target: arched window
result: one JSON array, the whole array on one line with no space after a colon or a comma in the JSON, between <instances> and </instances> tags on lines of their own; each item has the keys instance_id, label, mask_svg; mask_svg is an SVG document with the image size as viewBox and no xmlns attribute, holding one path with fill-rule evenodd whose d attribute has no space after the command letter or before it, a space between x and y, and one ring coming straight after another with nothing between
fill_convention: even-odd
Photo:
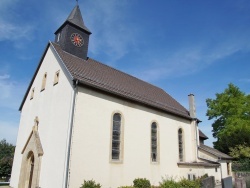
<instances>
[{"instance_id":1,"label":"arched window","mask_svg":"<svg viewBox=\"0 0 250 188\"><path fill-rule=\"evenodd\" d=\"M41 91L45 90L46 82L47 77L47 73L45 73L43 77L42 84Z\"/></svg>"},{"instance_id":2,"label":"arched window","mask_svg":"<svg viewBox=\"0 0 250 188\"><path fill-rule=\"evenodd\" d=\"M153 162L157 162L158 154L157 149L158 151L157 146L157 140L158 142L157 133L158 133L157 130L157 125L154 121L151 125L151 161Z\"/></svg>"},{"instance_id":3,"label":"arched window","mask_svg":"<svg viewBox=\"0 0 250 188\"><path fill-rule=\"evenodd\" d=\"M181 161L181 163L184 159L184 157L182 156L184 156L183 141L183 132L181 128L178 130L178 137L179 151L179 161Z\"/></svg>"},{"instance_id":4,"label":"arched window","mask_svg":"<svg viewBox=\"0 0 250 188\"><path fill-rule=\"evenodd\" d=\"M121 115L119 113L115 113L113 117L113 121L112 134L112 155L111 153L112 160L120 160L121 156Z\"/></svg>"}]
</instances>

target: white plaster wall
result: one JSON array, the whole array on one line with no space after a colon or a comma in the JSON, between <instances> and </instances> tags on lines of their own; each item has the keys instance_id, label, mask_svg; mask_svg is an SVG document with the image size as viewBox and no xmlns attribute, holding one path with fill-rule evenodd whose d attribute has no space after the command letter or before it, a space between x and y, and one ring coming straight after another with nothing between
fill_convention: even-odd
<instances>
[{"instance_id":1,"label":"white plaster wall","mask_svg":"<svg viewBox=\"0 0 250 188\"><path fill-rule=\"evenodd\" d=\"M222 165L220 166L222 167L218 168L220 172L219 171L219 175L218 173L214 173L215 179L216 177L218 181L221 181L221 177L224 178L232 175L230 174L228 176L227 161L220 161L219 162L218 157L214 156L214 155L202 150L199 150L199 157L206 159L211 161L218 162ZM230 171L231 173L231 164L230 166ZM202 161L201 159L200 161Z\"/></svg>"},{"instance_id":2,"label":"white plaster wall","mask_svg":"<svg viewBox=\"0 0 250 188\"><path fill-rule=\"evenodd\" d=\"M226 178L227 177L232 175L230 174L228 174L227 163L226 161L221 161L220 164L221 162L222 172L222 178ZM231 173L231 170L230 171Z\"/></svg>"},{"instance_id":3,"label":"white plaster wall","mask_svg":"<svg viewBox=\"0 0 250 188\"><path fill-rule=\"evenodd\" d=\"M177 165L178 159L178 129L183 128L185 142L185 161L190 162L195 160L191 151L192 145L190 121L182 119L169 115L119 99L85 88L79 88L76 101L76 108L74 122L72 141L72 151L70 165L70 188L80 187L84 180L89 180L93 179L102 184L104 188L115 188L122 185L131 185L134 179L139 177L144 178L148 178L152 184L158 184L162 177L166 175L173 176L177 176L181 173ZM124 137L123 148L123 159L121 163L110 162L111 137L112 115L116 112L122 113L123 120L123 133ZM150 160L150 135L151 131L150 126L153 121L157 121L159 134L159 150L160 159L159 163L152 163Z\"/></svg>"},{"instance_id":4,"label":"white plaster wall","mask_svg":"<svg viewBox=\"0 0 250 188\"><path fill-rule=\"evenodd\" d=\"M215 167L205 167L189 166L181 166L180 169L180 177L182 177L188 179L188 174L193 174L197 177L195 178L203 176L204 174L208 174L208 176L213 176L215 177L215 181L217 181L221 182L221 174L220 167L217 168L217 172L216 173Z\"/></svg>"},{"instance_id":5,"label":"white plaster wall","mask_svg":"<svg viewBox=\"0 0 250 188\"><path fill-rule=\"evenodd\" d=\"M210 176L214 176L215 177L215 181L216 183L221 182L221 171L219 166L217 169L217 173L215 168L205 168L205 173L209 174L207 175Z\"/></svg>"},{"instance_id":6,"label":"white plaster wall","mask_svg":"<svg viewBox=\"0 0 250 188\"><path fill-rule=\"evenodd\" d=\"M209 153L205 151L200 149L199 152L199 157L200 157L204 159L216 162L218 162L218 157L216 157L216 156ZM204 160L199 160L202 161Z\"/></svg>"},{"instance_id":7,"label":"white plaster wall","mask_svg":"<svg viewBox=\"0 0 250 188\"><path fill-rule=\"evenodd\" d=\"M26 142L34 124L34 120L36 116L39 118L39 123L38 130L40 137L42 146L45 154L42 157L40 177L40 187L53 188L58 188L63 186L64 178L65 164L67 147L68 129L69 125L71 100L73 93L73 91L68 78L64 74L64 67L60 65L59 61L56 57L52 48L49 47L42 64L32 85L31 89L35 87L34 99L30 100L30 92L26 99L22 109L19 129L12 172L11 181L10 186L17 188L20 172L22 157L21 152ZM45 90L41 92L42 79L45 72L47 72L47 80ZM53 86L55 72L60 70L59 83Z\"/></svg>"},{"instance_id":8,"label":"white plaster wall","mask_svg":"<svg viewBox=\"0 0 250 188\"><path fill-rule=\"evenodd\" d=\"M179 175L180 173L179 177L181 178L185 178L188 179L188 174L194 174L196 178L203 176L205 173L205 168L201 166L181 166L179 169ZM179 180L181 179L176 179Z\"/></svg>"}]
</instances>

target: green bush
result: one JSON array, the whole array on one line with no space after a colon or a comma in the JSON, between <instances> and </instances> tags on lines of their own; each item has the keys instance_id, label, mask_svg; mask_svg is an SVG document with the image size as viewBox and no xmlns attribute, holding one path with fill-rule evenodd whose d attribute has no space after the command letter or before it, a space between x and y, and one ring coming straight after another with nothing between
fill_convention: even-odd
<instances>
[{"instance_id":1,"label":"green bush","mask_svg":"<svg viewBox=\"0 0 250 188\"><path fill-rule=\"evenodd\" d=\"M200 188L201 187L201 183L200 179L194 180L195 181L184 179L183 179L179 182L180 186L180 187L185 188Z\"/></svg>"},{"instance_id":2,"label":"green bush","mask_svg":"<svg viewBox=\"0 0 250 188\"><path fill-rule=\"evenodd\" d=\"M188 180L184 178L182 179L178 182L177 182L172 178L162 178L162 182L160 182L160 188L200 188L201 186L201 180L199 179L192 181L194 180Z\"/></svg>"},{"instance_id":3,"label":"green bush","mask_svg":"<svg viewBox=\"0 0 250 188\"><path fill-rule=\"evenodd\" d=\"M101 185L100 184L95 182L94 180L90 180L86 181L84 179L84 182L80 188L101 188Z\"/></svg>"},{"instance_id":4,"label":"green bush","mask_svg":"<svg viewBox=\"0 0 250 188\"><path fill-rule=\"evenodd\" d=\"M182 188L179 183L178 183L172 178L170 178L166 179L162 178L162 182L160 182L160 188Z\"/></svg>"},{"instance_id":5,"label":"green bush","mask_svg":"<svg viewBox=\"0 0 250 188\"><path fill-rule=\"evenodd\" d=\"M135 188L151 188L151 186L150 181L145 178L138 178L133 181L134 185Z\"/></svg>"}]
</instances>

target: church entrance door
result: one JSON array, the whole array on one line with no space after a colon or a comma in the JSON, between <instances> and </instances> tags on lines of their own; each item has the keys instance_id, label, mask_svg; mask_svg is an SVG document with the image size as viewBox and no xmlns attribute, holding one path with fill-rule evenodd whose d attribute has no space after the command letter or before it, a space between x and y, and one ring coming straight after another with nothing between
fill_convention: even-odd
<instances>
[{"instance_id":1,"label":"church entrance door","mask_svg":"<svg viewBox=\"0 0 250 188\"><path fill-rule=\"evenodd\" d=\"M34 167L34 156L33 152L31 152L28 157L28 165L29 171L28 169L29 175L28 173L29 179L29 181L28 188L32 188L32 182Z\"/></svg>"}]
</instances>

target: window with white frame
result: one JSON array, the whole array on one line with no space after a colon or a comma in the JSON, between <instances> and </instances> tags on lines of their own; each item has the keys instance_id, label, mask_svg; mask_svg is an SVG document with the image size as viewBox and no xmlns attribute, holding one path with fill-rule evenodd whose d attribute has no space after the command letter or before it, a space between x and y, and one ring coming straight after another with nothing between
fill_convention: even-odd
<instances>
[{"instance_id":1,"label":"window with white frame","mask_svg":"<svg viewBox=\"0 0 250 188\"><path fill-rule=\"evenodd\" d=\"M157 145L158 141L158 134L157 125L154 121L151 125L151 161L153 162L157 162L158 154L157 150L158 151Z\"/></svg>"},{"instance_id":2,"label":"window with white frame","mask_svg":"<svg viewBox=\"0 0 250 188\"><path fill-rule=\"evenodd\" d=\"M112 160L120 160L121 158L121 115L119 113L115 113L113 116L113 120L112 133L112 151L111 156Z\"/></svg>"},{"instance_id":3,"label":"window with white frame","mask_svg":"<svg viewBox=\"0 0 250 188\"><path fill-rule=\"evenodd\" d=\"M184 146L183 139L183 130L180 128L178 131L178 138L179 152L179 160L181 163L184 159L184 151L183 144Z\"/></svg>"},{"instance_id":4,"label":"window with white frame","mask_svg":"<svg viewBox=\"0 0 250 188\"><path fill-rule=\"evenodd\" d=\"M188 174L188 180L196 180L196 175L194 174Z\"/></svg>"}]
</instances>

